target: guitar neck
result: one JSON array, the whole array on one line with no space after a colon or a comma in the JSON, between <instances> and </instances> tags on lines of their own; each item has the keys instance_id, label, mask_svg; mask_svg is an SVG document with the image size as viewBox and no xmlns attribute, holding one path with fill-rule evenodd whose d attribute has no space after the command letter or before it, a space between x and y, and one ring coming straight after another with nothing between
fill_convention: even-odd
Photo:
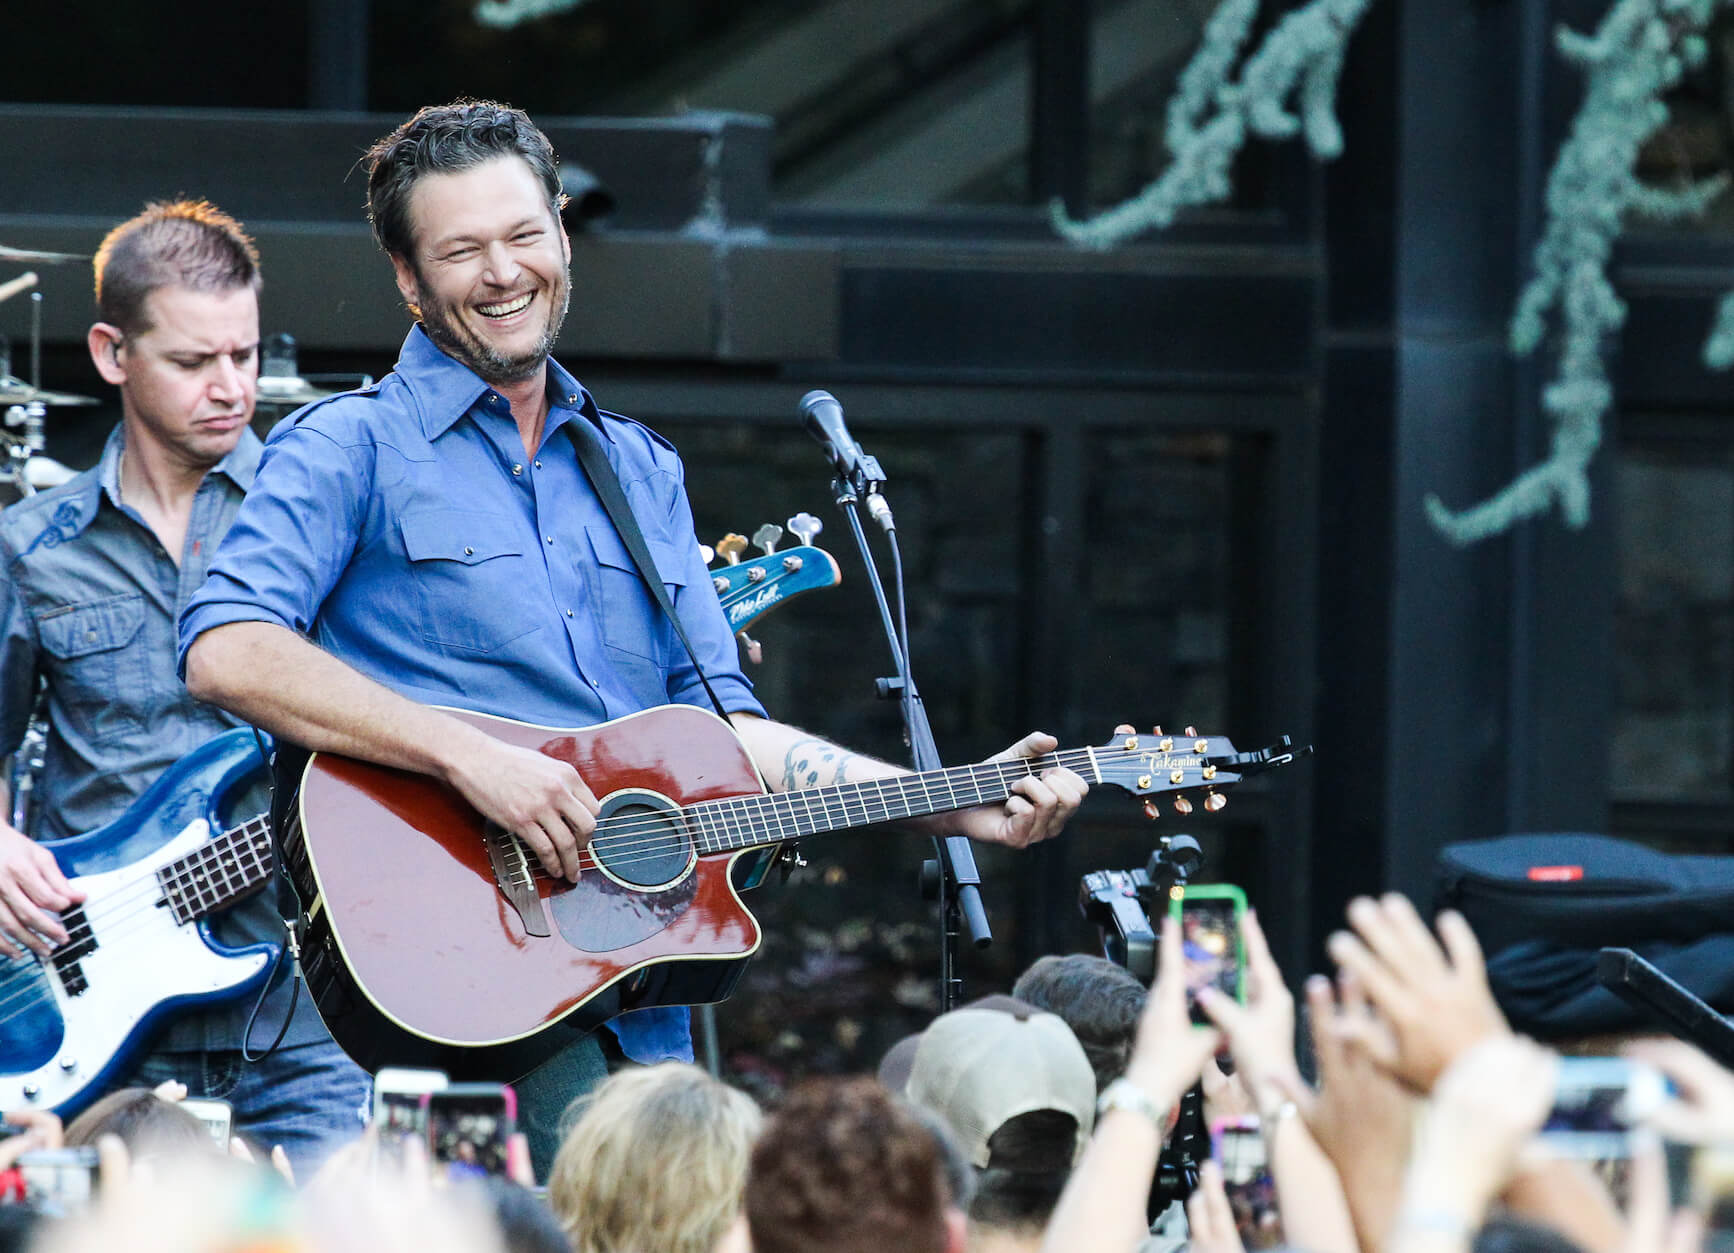
<instances>
[{"instance_id":1,"label":"guitar neck","mask_svg":"<svg viewBox=\"0 0 1734 1253\"><path fill-rule=\"evenodd\" d=\"M1003 802L1021 780L1059 766L1070 767L1092 784L1102 781L1089 748L1015 760L996 761L794 792L735 797L689 805L683 811L703 853L730 851L781 841Z\"/></svg>"},{"instance_id":2,"label":"guitar neck","mask_svg":"<svg viewBox=\"0 0 1734 1253\"><path fill-rule=\"evenodd\" d=\"M268 816L262 814L209 840L194 851L157 869L156 875L165 900L178 923L197 921L264 887L275 869Z\"/></svg>"}]
</instances>

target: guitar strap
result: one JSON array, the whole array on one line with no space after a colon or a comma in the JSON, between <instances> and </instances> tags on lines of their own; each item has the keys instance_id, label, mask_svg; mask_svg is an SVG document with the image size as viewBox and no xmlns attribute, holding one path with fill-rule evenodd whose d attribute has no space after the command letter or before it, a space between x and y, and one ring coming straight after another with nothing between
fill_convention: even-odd
<instances>
[{"instance_id":1,"label":"guitar strap","mask_svg":"<svg viewBox=\"0 0 1734 1253\"><path fill-rule=\"evenodd\" d=\"M564 425L580 463L632 558L641 578L670 621L718 715L727 721L728 715L704 673L695 651L671 602L654 560L593 424L582 414Z\"/></svg>"}]
</instances>

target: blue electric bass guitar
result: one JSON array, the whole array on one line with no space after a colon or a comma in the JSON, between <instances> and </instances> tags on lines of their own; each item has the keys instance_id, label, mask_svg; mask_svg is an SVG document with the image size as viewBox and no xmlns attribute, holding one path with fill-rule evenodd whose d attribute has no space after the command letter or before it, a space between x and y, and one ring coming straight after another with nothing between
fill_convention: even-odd
<instances>
[{"instance_id":1,"label":"blue electric bass guitar","mask_svg":"<svg viewBox=\"0 0 1734 1253\"><path fill-rule=\"evenodd\" d=\"M99 829L49 845L61 868L87 899L61 915L70 939L47 957L0 958L0 1109L41 1108L67 1116L95 1097L102 1084L128 1063L155 1025L171 1014L238 998L261 987L278 952L272 943L229 948L210 934L207 917L264 887L272 876L273 860L268 823L264 814L224 831L220 819L265 768L253 732L241 727L218 736L170 767L121 817Z\"/></svg>"}]
</instances>

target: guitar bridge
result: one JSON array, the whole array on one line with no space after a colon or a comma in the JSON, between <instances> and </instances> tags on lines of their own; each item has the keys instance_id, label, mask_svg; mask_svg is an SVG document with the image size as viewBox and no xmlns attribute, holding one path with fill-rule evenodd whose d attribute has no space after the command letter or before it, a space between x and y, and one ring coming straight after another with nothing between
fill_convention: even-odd
<instances>
[{"instance_id":1,"label":"guitar bridge","mask_svg":"<svg viewBox=\"0 0 1734 1253\"><path fill-rule=\"evenodd\" d=\"M484 840L497 885L507 901L517 913L527 934L540 937L551 937L551 929L535 886L534 869L522 844L516 837L496 824L488 823L484 831Z\"/></svg>"}]
</instances>

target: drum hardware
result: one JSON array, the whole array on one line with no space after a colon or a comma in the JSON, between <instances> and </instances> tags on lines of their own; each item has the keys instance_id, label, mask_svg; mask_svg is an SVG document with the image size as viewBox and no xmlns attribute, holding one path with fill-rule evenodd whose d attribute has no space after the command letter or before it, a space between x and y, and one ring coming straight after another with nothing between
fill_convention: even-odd
<instances>
[{"instance_id":1,"label":"drum hardware","mask_svg":"<svg viewBox=\"0 0 1734 1253\"><path fill-rule=\"evenodd\" d=\"M303 375L299 372L297 342L291 333L277 332L264 338L256 390L256 405L272 407L295 408L358 386L370 386L374 379L368 374L320 375Z\"/></svg>"},{"instance_id":2,"label":"drum hardware","mask_svg":"<svg viewBox=\"0 0 1734 1253\"><path fill-rule=\"evenodd\" d=\"M0 261L28 264L56 264L88 261L92 258L87 254L77 254L61 252L23 249L0 245Z\"/></svg>"}]
</instances>

